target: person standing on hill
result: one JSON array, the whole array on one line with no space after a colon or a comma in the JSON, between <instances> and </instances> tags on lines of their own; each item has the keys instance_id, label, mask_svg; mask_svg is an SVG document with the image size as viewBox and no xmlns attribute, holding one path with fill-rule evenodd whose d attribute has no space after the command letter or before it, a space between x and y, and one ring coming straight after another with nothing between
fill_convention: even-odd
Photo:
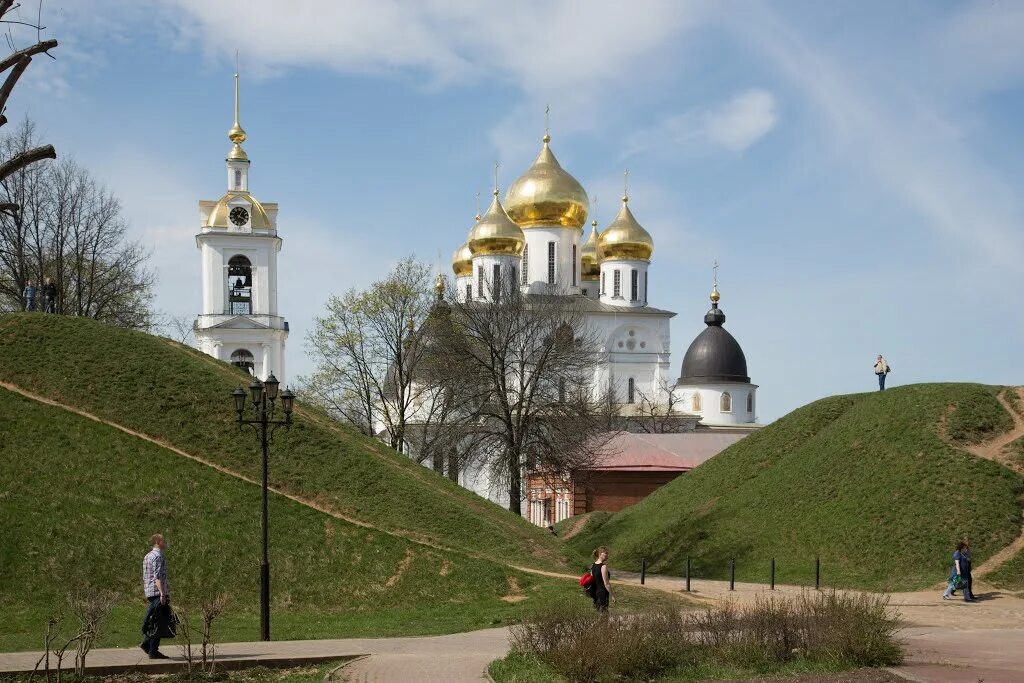
<instances>
[{"instance_id":1,"label":"person standing on hill","mask_svg":"<svg viewBox=\"0 0 1024 683\"><path fill-rule=\"evenodd\" d=\"M144 639L140 646L148 655L150 659L168 659L168 656L159 651L160 638L159 631L154 629L160 613L169 603L169 590L164 552L167 544L162 534L156 533L149 539L153 549L143 558L143 580L144 592L148 605L142 628Z\"/></svg>"},{"instance_id":2,"label":"person standing on hill","mask_svg":"<svg viewBox=\"0 0 1024 683\"><path fill-rule=\"evenodd\" d=\"M35 302L37 290L32 281L28 280L24 288L23 293L26 311L35 311Z\"/></svg>"},{"instance_id":3,"label":"person standing on hill","mask_svg":"<svg viewBox=\"0 0 1024 683\"><path fill-rule=\"evenodd\" d=\"M890 372L890 368L888 364L880 353L877 357L874 367L874 371L878 379L879 391L884 391L885 387L886 376Z\"/></svg>"},{"instance_id":4,"label":"person standing on hill","mask_svg":"<svg viewBox=\"0 0 1024 683\"><path fill-rule=\"evenodd\" d=\"M957 587L957 577L962 580L961 587L965 602L975 602L972 590L971 567L971 559L969 543L966 539L957 544L953 557L953 563L946 591L942 596L944 600L949 600Z\"/></svg>"},{"instance_id":5,"label":"person standing on hill","mask_svg":"<svg viewBox=\"0 0 1024 683\"><path fill-rule=\"evenodd\" d=\"M57 287L51 278L47 277L43 287L44 311L46 313L55 313L57 293Z\"/></svg>"},{"instance_id":6,"label":"person standing on hill","mask_svg":"<svg viewBox=\"0 0 1024 683\"><path fill-rule=\"evenodd\" d=\"M593 578L594 587L593 598L595 607L599 613L607 613L611 597L610 580L610 571L607 566L608 550L605 546L601 546L593 551L594 562L590 570Z\"/></svg>"}]
</instances>

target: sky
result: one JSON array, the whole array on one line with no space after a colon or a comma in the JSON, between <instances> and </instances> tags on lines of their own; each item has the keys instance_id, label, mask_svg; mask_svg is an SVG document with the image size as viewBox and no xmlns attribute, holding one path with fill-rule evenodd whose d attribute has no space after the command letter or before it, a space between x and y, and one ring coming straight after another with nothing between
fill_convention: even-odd
<instances>
[{"instance_id":1,"label":"sky","mask_svg":"<svg viewBox=\"0 0 1024 683\"><path fill-rule=\"evenodd\" d=\"M656 241L650 273L650 303L679 313L671 322L673 378L690 341L701 331L716 258L726 324L746 352L750 376L759 387L758 421L769 422L818 397L874 389L873 359L883 352L892 367L889 385L950 380L1024 385L1022 291L1024 280L1024 2L779 2L652 0L519 0L515 3L474 0L44 0L45 34L61 41L52 60L37 56L8 105L7 118L31 117L59 155L75 157L121 199L133 236L150 248L159 279L156 306L168 314L193 316L200 304L197 202L224 194L235 50L241 57L241 110L254 197L280 205L280 309L290 323L288 376L310 372L304 338L329 296L381 279L397 260L412 253L450 273L450 257L472 226L477 191L487 197L496 160L503 187L525 170L539 149L548 104L553 151L596 200L591 213L605 226L617 211L624 169L630 169L630 208Z\"/></svg>"}]
</instances>

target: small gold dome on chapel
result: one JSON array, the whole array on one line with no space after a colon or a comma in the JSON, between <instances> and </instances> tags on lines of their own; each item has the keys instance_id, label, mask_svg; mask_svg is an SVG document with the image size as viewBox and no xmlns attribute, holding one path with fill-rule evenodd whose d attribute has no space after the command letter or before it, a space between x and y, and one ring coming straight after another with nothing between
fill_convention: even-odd
<instances>
[{"instance_id":1,"label":"small gold dome on chapel","mask_svg":"<svg viewBox=\"0 0 1024 683\"><path fill-rule=\"evenodd\" d=\"M452 268L456 277L470 276L472 273L472 252L469 250L468 243L464 243L453 253L452 260Z\"/></svg>"},{"instance_id":2,"label":"small gold dome on chapel","mask_svg":"<svg viewBox=\"0 0 1024 683\"><path fill-rule=\"evenodd\" d=\"M468 246L473 255L497 255L502 254L521 255L525 244L525 237L522 230L508 215L498 198L498 192L496 189L491 204L480 220L474 226L470 232L468 242Z\"/></svg>"},{"instance_id":3,"label":"small gold dome on chapel","mask_svg":"<svg viewBox=\"0 0 1024 683\"><path fill-rule=\"evenodd\" d=\"M653 238L636 220L628 206L628 196L624 196L620 212L608 227L601 233L598 245L602 261L609 260L638 260L649 261L653 253Z\"/></svg>"}]
</instances>

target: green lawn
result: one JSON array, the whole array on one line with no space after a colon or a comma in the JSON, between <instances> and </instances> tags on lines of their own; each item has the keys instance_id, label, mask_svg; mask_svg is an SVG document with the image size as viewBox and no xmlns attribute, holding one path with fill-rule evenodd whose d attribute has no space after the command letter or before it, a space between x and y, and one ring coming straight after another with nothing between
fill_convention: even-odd
<instances>
[{"instance_id":1,"label":"green lawn","mask_svg":"<svg viewBox=\"0 0 1024 683\"><path fill-rule=\"evenodd\" d=\"M103 325L87 319L37 314L0 315L0 379L134 429L255 479L259 477L259 459L253 433L238 431L229 393L247 380L236 368L165 339ZM398 454L379 442L355 433L301 404L296 411L296 423L290 432L278 431L271 455L271 485L370 524L443 546L536 568L565 569L564 549L552 535Z\"/></svg>"},{"instance_id":2,"label":"green lawn","mask_svg":"<svg viewBox=\"0 0 1024 683\"><path fill-rule=\"evenodd\" d=\"M149 535L158 529L167 535L172 602L185 606L220 592L229 594L229 608L216 630L219 642L250 640L258 636L259 487L178 456L169 451L106 426L0 389L0 592L0 651L39 648L47 615L64 604L68 591L83 588L112 590L119 600L99 646L130 646L137 642L143 605L140 582L141 562ZM438 550L342 521L275 494L270 497L273 634L278 639L421 635L463 631L515 622L526 605L580 592L575 582L536 576L460 552ZM619 595L626 609L637 609L665 599L664 595L635 589Z\"/></svg>"},{"instance_id":3,"label":"green lawn","mask_svg":"<svg viewBox=\"0 0 1024 683\"><path fill-rule=\"evenodd\" d=\"M745 439L631 507L568 541L581 554L600 544L610 545L613 566L638 570L641 558L647 558L652 572L682 574L689 555L694 577L727 578L729 561L735 557L737 579L767 582L770 558L775 557L777 582L807 584L813 582L814 558L820 555L824 585L882 590L907 590L925 587L942 580L954 540L969 534L978 564L1019 535L1023 478L994 463L974 457L939 438L939 423L944 419L948 440L978 442L1012 427L1012 420L995 398L1001 388L969 384L908 385L883 392L826 398L799 409Z\"/></svg>"}]
</instances>

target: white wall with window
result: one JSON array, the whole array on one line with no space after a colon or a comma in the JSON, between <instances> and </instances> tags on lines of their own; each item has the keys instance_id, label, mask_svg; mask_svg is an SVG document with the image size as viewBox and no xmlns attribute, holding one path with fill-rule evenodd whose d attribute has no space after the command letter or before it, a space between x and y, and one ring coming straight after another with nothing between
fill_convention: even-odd
<instances>
[{"instance_id":1,"label":"white wall with window","mask_svg":"<svg viewBox=\"0 0 1024 683\"><path fill-rule=\"evenodd\" d=\"M534 293L555 291L568 294L580 294L580 230L561 226L555 227L527 227L523 229L526 240L522 262L521 280L525 290Z\"/></svg>"},{"instance_id":2,"label":"white wall with window","mask_svg":"<svg viewBox=\"0 0 1024 683\"><path fill-rule=\"evenodd\" d=\"M737 383L717 383L719 384L677 385L673 390L675 403L681 410L701 415L700 425L715 427L751 424L756 423L756 395L757 385Z\"/></svg>"},{"instance_id":3,"label":"white wall with window","mask_svg":"<svg viewBox=\"0 0 1024 683\"><path fill-rule=\"evenodd\" d=\"M646 306L648 298L647 285L647 270L649 265L648 261L630 260L613 260L607 259L600 262L602 285L600 302L623 307L638 308Z\"/></svg>"}]
</instances>

